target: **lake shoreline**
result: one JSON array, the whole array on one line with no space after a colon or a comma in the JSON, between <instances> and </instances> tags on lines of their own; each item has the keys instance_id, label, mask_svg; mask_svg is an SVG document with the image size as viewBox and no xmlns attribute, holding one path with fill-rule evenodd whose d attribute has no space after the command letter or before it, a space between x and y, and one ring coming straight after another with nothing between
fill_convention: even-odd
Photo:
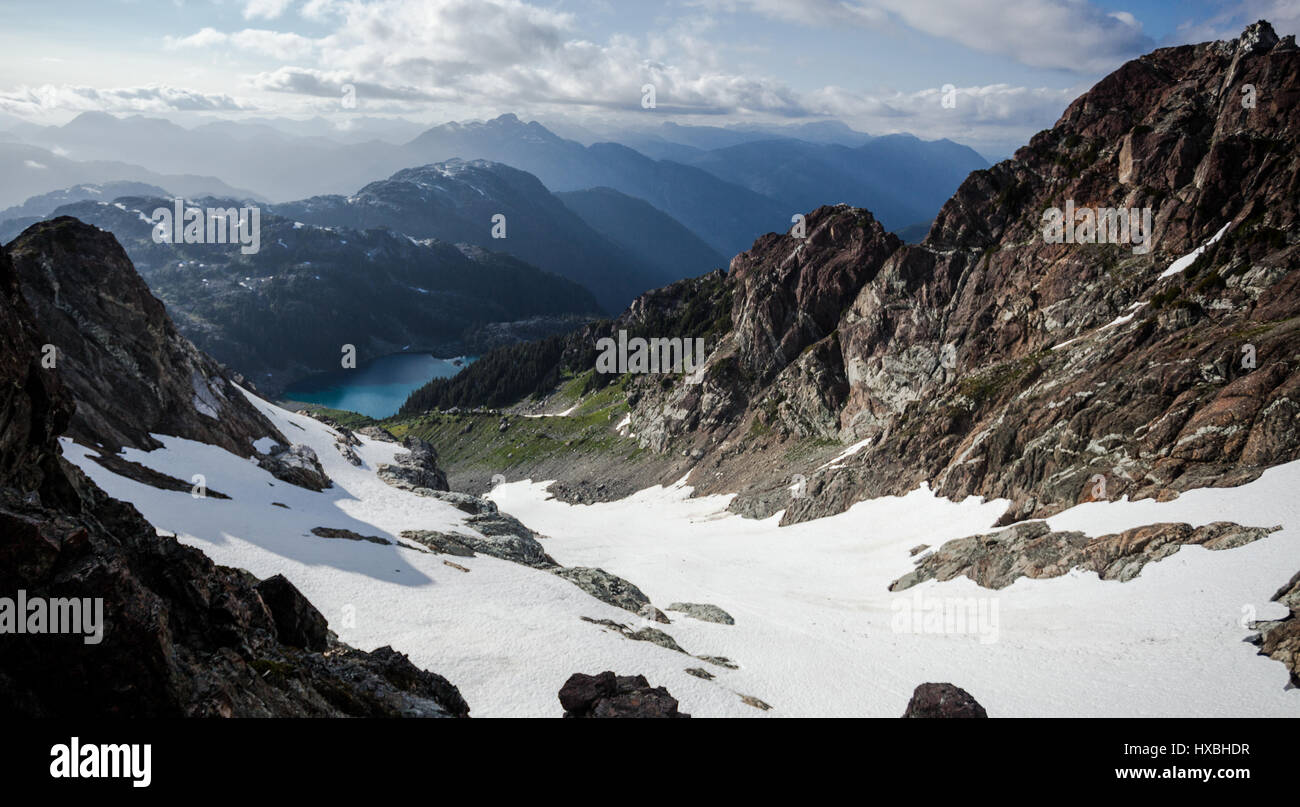
<instances>
[{"instance_id":1,"label":"lake shoreline","mask_svg":"<svg viewBox=\"0 0 1300 807\"><path fill-rule=\"evenodd\" d=\"M372 359L353 368L346 368L312 375L288 386L276 397L288 405L304 408L309 406L352 412L376 419L381 419L395 415L411 392L436 378L450 378L477 358L472 356L439 357L427 352L399 352Z\"/></svg>"}]
</instances>

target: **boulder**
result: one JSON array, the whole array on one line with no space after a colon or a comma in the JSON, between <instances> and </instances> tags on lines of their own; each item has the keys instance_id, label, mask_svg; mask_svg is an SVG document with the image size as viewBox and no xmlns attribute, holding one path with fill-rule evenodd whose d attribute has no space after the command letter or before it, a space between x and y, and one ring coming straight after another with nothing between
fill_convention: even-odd
<instances>
[{"instance_id":1,"label":"boulder","mask_svg":"<svg viewBox=\"0 0 1300 807\"><path fill-rule=\"evenodd\" d=\"M679 704L664 687L651 687L644 676L617 676L613 671L606 671L594 676L575 672L565 683L558 695L566 718L687 718L691 715L678 712Z\"/></svg>"},{"instance_id":2,"label":"boulder","mask_svg":"<svg viewBox=\"0 0 1300 807\"><path fill-rule=\"evenodd\" d=\"M603 602L639 615L643 606L650 602L648 597L632 583L598 568L584 567L560 567L552 570L555 574L573 583L589 594Z\"/></svg>"},{"instance_id":3,"label":"boulder","mask_svg":"<svg viewBox=\"0 0 1300 807\"><path fill-rule=\"evenodd\" d=\"M966 691L949 683L923 683L916 688L902 718L988 718L985 709Z\"/></svg>"},{"instance_id":4,"label":"boulder","mask_svg":"<svg viewBox=\"0 0 1300 807\"><path fill-rule=\"evenodd\" d=\"M286 448L278 443L269 454L259 456L255 459L258 465L278 479L294 485L318 492L332 486L332 482L321 465L315 452L307 446L296 444Z\"/></svg>"},{"instance_id":5,"label":"boulder","mask_svg":"<svg viewBox=\"0 0 1300 807\"><path fill-rule=\"evenodd\" d=\"M431 444L421 439L408 435L402 443L408 450L396 456L394 464L380 464L377 469L377 476L389 484L402 489L415 490L448 491L449 487L445 473L438 465L438 454Z\"/></svg>"}]
</instances>

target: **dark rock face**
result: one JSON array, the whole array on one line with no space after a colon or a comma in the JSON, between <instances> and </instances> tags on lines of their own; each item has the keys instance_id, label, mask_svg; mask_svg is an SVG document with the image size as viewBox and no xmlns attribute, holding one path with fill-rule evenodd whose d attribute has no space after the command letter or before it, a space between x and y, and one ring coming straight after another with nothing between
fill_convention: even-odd
<instances>
[{"instance_id":1,"label":"dark rock face","mask_svg":"<svg viewBox=\"0 0 1300 807\"><path fill-rule=\"evenodd\" d=\"M566 718L687 718L691 716L678 711L678 701L670 695L664 687L650 687L644 676L617 676L610 670L594 676L576 673L569 678L559 692L559 698Z\"/></svg>"},{"instance_id":2,"label":"dark rock face","mask_svg":"<svg viewBox=\"0 0 1300 807\"><path fill-rule=\"evenodd\" d=\"M285 644L309 650L322 651L326 649L329 632L326 619L301 593L295 586L282 575L278 574L257 583L256 589L268 609L276 627L279 638Z\"/></svg>"},{"instance_id":3,"label":"dark rock face","mask_svg":"<svg viewBox=\"0 0 1300 807\"><path fill-rule=\"evenodd\" d=\"M1018 577L1043 578L1060 576L1075 568L1095 571L1101 579L1127 581L1137 577L1144 566L1174 554L1184 545L1199 545L1212 550L1234 548L1260 539L1281 528L1244 527L1230 522L1217 522L1197 528L1184 523L1154 524L1093 538L1076 531L1053 532L1043 520L1019 523L999 532L949 541L920 560L915 570L891 584L890 591L903 590L929 579L944 581L964 575L984 587L998 589L1011 585Z\"/></svg>"},{"instance_id":4,"label":"dark rock face","mask_svg":"<svg viewBox=\"0 0 1300 807\"><path fill-rule=\"evenodd\" d=\"M402 442L408 451L396 456L394 464L380 464L377 469L378 476L386 482L401 489L411 490L448 491L449 487L445 474L438 465L438 454L430 443L410 435Z\"/></svg>"},{"instance_id":5,"label":"dark rock face","mask_svg":"<svg viewBox=\"0 0 1300 807\"><path fill-rule=\"evenodd\" d=\"M303 445L297 444L287 447L277 444L268 455L259 455L256 459L259 466L277 478L288 483L310 490L319 492L332 486L332 482L321 465L313 449Z\"/></svg>"},{"instance_id":6,"label":"dark rock face","mask_svg":"<svg viewBox=\"0 0 1300 807\"><path fill-rule=\"evenodd\" d=\"M5 248L14 266L22 293L41 327L44 343L54 346L55 369L77 405L67 432L77 441L91 446L99 444L114 454L124 446L148 450L161 446L150 433L172 435L216 445L245 458L255 453L251 441L265 437L284 440L274 427L234 386L240 379L199 351L176 330L160 302L150 291L112 235L68 217L34 224Z\"/></svg>"},{"instance_id":7,"label":"dark rock face","mask_svg":"<svg viewBox=\"0 0 1300 807\"><path fill-rule=\"evenodd\" d=\"M215 565L200 552L159 534L130 505L111 499L60 456L57 438L73 419L73 393L59 381L63 371L41 368L41 346L48 342L26 300L7 250L0 250L0 334L7 348L0 352L0 592L11 598L21 589L30 597L103 599L102 641L88 644L82 634L0 634L0 715L38 717L333 716L465 716L469 710L453 685L436 675L416 669L405 657L387 650L364 653L330 641L321 652L319 614L278 583L266 583L269 606L250 573ZM52 238L78 239L74 224L56 221ZM123 436L137 424L119 420ZM282 639L279 622L289 627Z\"/></svg>"},{"instance_id":8,"label":"dark rock face","mask_svg":"<svg viewBox=\"0 0 1300 807\"><path fill-rule=\"evenodd\" d=\"M985 709L966 691L949 683L923 683L916 688L902 718L988 718Z\"/></svg>"}]
</instances>

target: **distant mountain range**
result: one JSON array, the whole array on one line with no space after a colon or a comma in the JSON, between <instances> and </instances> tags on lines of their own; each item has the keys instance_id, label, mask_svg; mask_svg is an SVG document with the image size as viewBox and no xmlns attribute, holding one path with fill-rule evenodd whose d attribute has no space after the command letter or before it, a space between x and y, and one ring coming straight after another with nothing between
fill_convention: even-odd
<instances>
[{"instance_id":1,"label":"distant mountain range","mask_svg":"<svg viewBox=\"0 0 1300 807\"><path fill-rule=\"evenodd\" d=\"M578 213L552 194L535 176L497 162L455 160L398 171L386 180L372 182L351 196L328 195L273 206L276 213L305 223L361 229L387 227L416 238L434 238L452 243L467 243L510 254L540 268L568 278L589 289L608 312L619 311L642 292L692 274L700 274L721 264L723 258L698 241L689 231L649 205L610 190L608 195L620 197L598 215L602 227L594 228ZM691 244L695 251L659 254L644 244L631 251L617 243L650 231ZM493 237L494 216L504 216L504 238ZM602 228L618 232L616 240L605 236Z\"/></svg>"},{"instance_id":2,"label":"distant mountain range","mask_svg":"<svg viewBox=\"0 0 1300 807\"><path fill-rule=\"evenodd\" d=\"M536 175L553 192L580 190L602 185L644 200L688 227L713 248L727 255L735 254L764 232L787 229L792 211L778 201L721 179L701 169L670 161L654 160L630 148L614 143L599 143L589 146L558 137L537 122L524 123L513 115L503 115L486 123L446 124L429 129L405 147L425 163L457 157L486 159L507 164Z\"/></svg>"},{"instance_id":3,"label":"distant mountain range","mask_svg":"<svg viewBox=\"0 0 1300 807\"><path fill-rule=\"evenodd\" d=\"M784 202L795 212L808 212L824 204L845 203L870 209L887 228L896 231L929 220L970 172L988 167L986 161L971 149L948 140L924 141L910 135L891 135L873 138L858 147L789 139L752 141L704 152L691 159L690 163L730 182Z\"/></svg>"},{"instance_id":4,"label":"distant mountain range","mask_svg":"<svg viewBox=\"0 0 1300 807\"><path fill-rule=\"evenodd\" d=\"M19 142L0 142L0 175L5 179L0 185L0 206L22 205L29 198L76 185L124 181L141 182L167 188L171 192L188 196L214 195L261 200L260 194L251 190L234 187L215 177L187 173L162 173L120 159L80 161L61 156L47 149Z\"/></svg>"},{"instance_id":5,"label":"distant mountain range","mask_svg":"<svg viewBox=\"0 0 1300 807\"><path fill-rule=\"evenodd\" d=\"M672 280L698 275L712 269L726 266L729 258L714 249L677 221L648 203L608 187L598 187L591 189L558 193L554 195L593 228L644 264L654 267Z\"/></svg>"},{"instance_id":6,"label":"distant mountain range","mask_svg":"<svg viewBox=\"0 0 1300 807\"><path fill-rule=\"evenodd\" d=\"M0 166L22 166L24 158L50 167L52 161L126 161L114 172L99 164L76 173L60 162L60 171L43 176L37 168L14 174L22 179L0 192L0 204L17 204L27 197L75 184L120 179L147 181L186 195L199 195L192 186L146 174L188 174L196 169L252 191L207 186L197 190L217 195L260 196L279 201L350 192L366 183L411 167L455 159L496 161L535 175L553 193L606 187L644 201L683 224L712 249L727 257L748 248L760 234L789 229L791 217L826 203L847 202L870 207L887 227L900 228L933 219L939 205L970 171L988 165L977 153L947 141L925 142L904 134L873 138L833 120L788 126L709 127L668 124L645 132L621 131L610 134L616 142L584 143L562 137L541 124L506 114L485 122L449 123L430 128L409 139L411 127L360 117L353 133L320 121L216 121L188 129L166 120L137 116L119 118L103 113L84 113L63 126L12 125L10 133L41 149L14 160L7 152L25 147L0 141Z\"/></svg>"},{"instance_id":7,"label":"distant mountain range","mask_svg":"<svg viewBox=\"0 0 1300 807\"><path fill-rule=\"evenodd\" d=\"M165 197L171 195L169 191L147 183L127 181L117 181L98 184L81 184L32 197L23 203L0 211L0 232L10 232L11 237L32 224L48 216L60 206L84 200L111 201L123 196L150 196Z\"/></svg>"}]
</instances>

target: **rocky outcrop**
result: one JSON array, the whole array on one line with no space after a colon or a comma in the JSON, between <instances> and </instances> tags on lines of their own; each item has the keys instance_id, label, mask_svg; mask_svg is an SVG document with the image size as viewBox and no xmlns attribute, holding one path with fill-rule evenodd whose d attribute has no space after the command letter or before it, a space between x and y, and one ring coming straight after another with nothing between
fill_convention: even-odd
<instances>
[{"instance_id":1,"label":"rocky outcrop","mask_svg":"<svg viewBox=\"0 0 1300 807\"><path fill-rule=\"evenodd\" d=\"M566 718L687 718L691 716L680 712L678 701L670 695L664 687L651 687L644 676L617 676L613 671L606 671L594 676L576 673L569 678L561 689L558 696Z\"/></svg>"},{"instance_id":2,"label":"rocky outcrop","mask_svg":"<svg viewBox=\"0 0 1300 807\"><path fill-rule=\"evenodd\" d=\"M916 688L906 708L903 718L988 718L985 709L966 691L949 683L923 683Z\"/></svg>"},{"instance_id":3,"label":"rocky outcrop","mask_svg":"<svg viewBox=\"0 0 1300 807\"><path fill-rule=\"evenodd\" d=\"M904 590L929 579L944 581L964 575L985 588L999 589L1011 585L1019 577L1046 578L1060 576L1076 568L1096 572L1101 579L1124 582L1135 578L1147 563L1158 561L1175 553L1184 545L1198 545L1213 550L1233 548L1258 540L1281 528L1244 527L1230 522L1217 522L1196 528L1184 523L1154 524L1093 538L1076 531L1052 532L1045 521L1023 522L997 532L949 541L920 559L913 571L891 584L890 591Z\"/></svg>"},{"instance_id":4,"label":"rocky outcrop","mask_svg":"<svg viewBox=\"0 0 1300 807\"><path fill-rule=\"evenodd\" d=\"M1255 622L1250 626L1260 632L1249 639L1259 647L1259 653L1283 663L1290 672L1290 686L1300 689L1300 571L1272 597L1272 601L1280 603L1289 609L1289 614L1281 619Z\"/></svg>"},{"instance_id":5,"label":"rocky outcrop","mask_svg":"<svg viewBox=\"0 0 1300 807\"><path fill-rule=\"evenodd\" d=\"M646 641L664 648L684 654L688 654L670 635L658 629L647 626L634 629L625 624L606 619L598 619L582 616L582 620L599 626L634 641Z\"/></svg>"},{"instance_id":6,"label":"rocky outcrop","mask_svg":"<svg viewBox=\"0 0 1300 807\"><path fill-rule=\"evenodd\" d=\"M465 532L450 533L426 530L408 530L401 533L402 538L419 544L436 552L472 558L477 553L537 568L551 569L557 566L554 560L547 554L534 533L512 517L504 514L496 514L490 517L473 516L465 520L464 524L481 532L481 536Z\"/></svg>"},{"instance_id":7,"label":"rocky outcrop","mask_svg":"<svg viewBox=\"0 0 1300 807\"><path fill-rule=\"evenodd\" d=\"M267 436L287 443L273 425L253 407L235 385L246 382L205 355L180 334L111 234L66 216L34 224L5 248L14 266L23 296L41 327L43 369L57 373L77 405L67 432L76 441L115 453L125 446L149 451L162 445L152 434L173 435L219 446L243 458L254 454L253 441Z\"/></svg>"},{"instance_id":8,"label":"rocky outcrop","mask_svg":"<svg viewBox=\"0 0 1300 807\"><path fill-rule=\"evenodd\" d=\"M355 467L361 467L363 462L352 446L340 440L335 442L335 448L345 460Z\"/></svg>"},{"instance_id":9,"label":"rocky outcrop","mask_svg":"<svg viewBox=\"0 0 1300 807\"><path fill-rule=\"evenodd\" d=\"M438 465L438 454L431 444L421 439L408 435L402 443L407 451L396 455L394 464L380 464L377 469L378 476L390 485L406 490L449 491L446 475Z\"/></svg>"},{"instance_id":10,"label":"rocky outcrop","mask_svg":"<svg viewBox=\"0 0 1300 807\"><path fill-rule=\"evenodd\" d=\"M727 612L715 605L704 603L673 603L666 607L668 611L679 612L698 620L728 625L734 625L735 621Z\"/></svg>"},{"instance_id":11,"label":"rocky outcrop","mask_svg":"<svg viewBox=\"0 0 1300 807\"><path fill-rule=\"evenodd\" d=\"M554 569L554 573L571 582L598 600L638 615L644 606L650 603L649 598L636 586L624 579L598 568L582 567L563 567Z\"/></svg>"},{"instance_id":12,"label":"rocky outcrop","mask_svg":"<svg viewBox=\"0 0 1300 807\"><path fill-rule=\"evenodd\" d=\"M385 429L381 427L373 425L367 425L356 430L356 434L368 437L375 440L394 443L399 442L396 437Z\"/></svg>"},{"instance_id":13,"label":"rocky outcrop","mask_svg":"<svg viewBox=\"0 0 1300 807\"><path fill-rule=\"evenodd\" d=\"M365 536L348 529L341 528L313 527L310 531L314 536L331 539L338 539L372 543L379 545L390 545L393 543L387 539L377 536Z\"/></svg>"},{"instance_id":14,"label":"rocky outcrop","mask_svg":"<svg viewBox=\"0 0 1300 807\"><path fill-rule=\"evenodd\" d=\"M499 512L495 503L489 500L457 492L437 491L422 488L417 490L447 503L468 514L462 523L478 533L461 532L451 533L427 530L410 530L402 532L401 537L422 545L436 552L467 557L472 557L478 553L537 568L552 569L558 565L545 551L537 534L511 515Z\"/></svg>"},{"instance_id":15,"label":"rocky outcrop","mask_svg":"<svg viewBox=\"0 0 1300 807\"><path fill-rule=\"evenodd\" d=\"M306 489L319 492L332 486L332 482L322 467L314 450L305 445L295 444L286 448L283 444L275 444L267 455L258 455L255 460L259 466L278 479Z\"/></svg>"},{"instance_id":16,"label":"rocky outcrop","mask_svg":"<svg viewBox=\"0 0 1300 807\"><path fill-rule=\"evenodd\" d=\"M121 455L109 453L105 450L101 455L89 455L93 461L115 474L159 489L192 493L200 490L202 496L227 500L229 496L205 485L200 487L194 483L175 478L138 463L124 459Z\"/></svg>"},{"instance_id":17,"label":"rocky outcrop","mask_svg":"<svg viewBox=\"0 0 1300 807\"><path fill-rule=\"evenodd\" d=\"M469 710L456 688L443 678L414 667L406 657L387 648L367 654L329 640L321 650L318 614L279 582L265 584L265 595L250 573L215 565L201 552L160 534L132 507L111 498L61 457L57 439L73 419L74 393L61 382L62 370L41 367L42 346L50 342L29 306L6 250L0 250L0 335L7 349L0 351L0 593L7 597L84 598L102 602L102 638L91 644L81 634L0 634L0 714L12 717L355 716L465 716ZM51 260L82 260L69 245L89 236L65 221L45 233L57 242ZM115 433L129 439L144 422L105 418ZM140 323L107 302L122 314L123 334ZM78 383L113 384L117 379L84 377ZM56 278L62 270L51 261L43 266ZM234 439L234 433L212 434L212 440ZM172 386L175 378L158 379L162 387ZM150 399L138 402L143 412L153 405Z\"/></svg>"}]
</instances>

